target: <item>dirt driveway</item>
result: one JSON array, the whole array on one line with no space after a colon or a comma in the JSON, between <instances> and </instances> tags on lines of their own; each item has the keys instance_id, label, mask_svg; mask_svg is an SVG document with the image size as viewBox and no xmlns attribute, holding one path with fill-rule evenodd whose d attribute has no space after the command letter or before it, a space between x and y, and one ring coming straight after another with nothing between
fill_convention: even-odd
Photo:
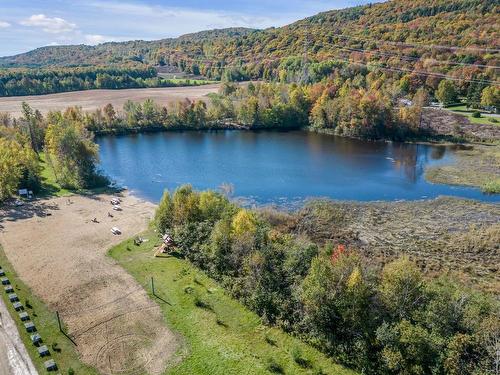
<instances>
[{"instance_id":1,"label":"dirt driveway","mask_svg":"<svg viewBox=\"0 0 500 375\"><path fill-rule=\"evenodd\" d=\"M41 201L19 208L10 208L0 211L0 241L7 256L21 278L51 309L59 311L70 334L76 342L83 361L95 367L103 374L161 374L179 347L178 337L166 327L157 304L150 300L145 291L133 278L106 256L106 251L113 245L145 229L153 213L154 205L125 194L122 204L123 212L112 211L108 195L93 196L73 196L69 198L57 198ZM116 236L109 231L114 225L122 230L122 235ZM91 222L94 217L99 223ZM108 212L112 213L113 217L108 217Z\"/></svg>"},{"instance_id":2,"label":"dirt driveway","mask_svg":"<svg viewBox=\"0 0 500 375\"><path fill-rule=\"evenodd\" d=\"M12 116L17 117L21 115L21 104L24 100L34 108L39 110L44 114L52 110L63 110L70 106L80 106L85 111L89 111L104 107L106 104L111 103L117 110L121 110L124 103L128 100L142 102L148 99L152 99L160 105L165 105L169 103L177 102L185 98L189 98L193 100L201 99L210 93L217 92L220 85L216 84L181 87L159 88L133 89L109 90L89 90L35 96L3 97L0 98L0 112L9 112Z\"/></svg>"}]
</instances>

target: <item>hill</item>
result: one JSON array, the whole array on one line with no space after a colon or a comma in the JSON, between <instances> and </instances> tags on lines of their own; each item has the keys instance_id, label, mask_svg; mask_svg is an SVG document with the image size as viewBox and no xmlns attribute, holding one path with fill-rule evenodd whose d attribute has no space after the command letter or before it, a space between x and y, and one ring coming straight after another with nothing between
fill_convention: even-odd
<instances>
[{"instance_id":1,"label":"hill","mask_svg":"<svg viewBox=\"0 0 500 375\"><path fill-rule=\"evenodd\" d=\"M238 69L248 78L276 78L285 63L287 70L301 70L300 66L306 50L309 62L319 62L333 58L387 64L394 67L439 72L457 71L457 76L462 76L464 70L468 70L467 77L478 70L478 65L489 66L498 65L500 1L496 0L396 0L382 3L324 12L280 28L261 30L238 28L206 31L182 36L178 38L153 41L133 41L117 43L107 43L95 46L58 46L44 47L19 55L0 58L0 67L31 67L124 64L132 61L152 65L172 65L189 72L196 70L209 77L220 78L224 69ZM494 77L494 68L484 74Z\"/></svg>"},{"instance_id":2,"label":"hill","mask_svg":"<svg viewBox=\"0 0 500 375\"><path fill-rule=\"evenodd\" d=\"M229 38L239 38L257 30L245 28L227 28L225 29L217 29L182 35L177 38L168 38L155 41L147 41L139 40L123 42L111 42L100 44L95 46L83 45L49 46L43 47L24 53L13 56L0 57L0 67L56 67L84 66L135 63L146 63L150 64L159 63L159 60L155 61L153 57L158 50L167 49L172 51L183 46L196 46L204 44L208 41L225 43Z\"/></svg>"}]
</instances>

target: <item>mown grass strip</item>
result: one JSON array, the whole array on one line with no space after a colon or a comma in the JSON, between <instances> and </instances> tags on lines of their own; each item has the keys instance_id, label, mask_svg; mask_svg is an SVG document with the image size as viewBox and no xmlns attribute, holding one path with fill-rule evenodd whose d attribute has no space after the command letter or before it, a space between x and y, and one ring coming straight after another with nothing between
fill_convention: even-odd
<instances>
[{"instance_id":1,"label":"mown grass strip","mask_svg":"<svg viewBox=\"0 0 500 375\"><path fill-rule=\"evenodd\" d=\"M158 243L158 237L152 230L141 235L150 240L137 246L131 238L111 249L109 254L137 280L148 292L150 297L158 302L164 315L166 324L184 337L188 351L181 363L167 370L167 374L173 375L234 374L268 374L277 372L287 374L327 374L346 375L355 373L335 363L326 356L300 340L276 328L271 328L263 325L259 317L227 294L217 283L187 261L173 257L157 258L153 256L154 248ZM154 277L155 297L151 290L151 277Z\"/></svg>"},{"instance_id":2,"label":"mown grass strip","mask_svg":"<svg viewBox=\"0 0 500 375\"><path fill-rule=\"evenodd\" d=\"M40 299L36 297L17 275L13 267L8 260L3 250L0 245L0 264L10 281L13 288L25 310L29 315L43 341L43 344L47 346L50 352L50 357L40 357L36 347L31 343L30 334L26 332L25 326L9 301L2 285L0 292L1 297L6 305L8 310L16 324L22 340L40 375L41 374L48 374L44 366L44 362L50 358L54 359L58 367L57 374L92 375L98 375L96 370L82 363L79 358L75 347L59 330L55 312L50 310ZM74 372L69 372L71 368Z\"/></svg>"}]
</instances>

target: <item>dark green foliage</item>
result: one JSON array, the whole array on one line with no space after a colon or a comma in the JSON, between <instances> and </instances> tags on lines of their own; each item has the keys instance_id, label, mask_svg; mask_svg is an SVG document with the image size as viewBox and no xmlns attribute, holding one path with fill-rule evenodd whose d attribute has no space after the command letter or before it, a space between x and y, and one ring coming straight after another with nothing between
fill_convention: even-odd
<instances>
[{"instance_id":1,"label":"dark green foliage","mask_svg":"<svg viewBox=\"0 0 500 375\"><path fill-rule=\"evenodd\" d=\"M488 371L494 364L494 339L500 330L497 317L498 303L488 296L443 277L427 281L413 262L405 257L387 264L382 271L372 270L350 244L356 242L352 234L344 231L346 217L326 201L311 203L297 213L283 214L246 210L236 206L217 193L195 191L189 186L182 186L171 196L166 194L156 216L168 205L171 214L168 227L180 249L179 253L219 281L232 294L261 316L264 321L295 333L341 362L367 374L473 374ZM294 362L301 367L321 373L299 350L289 352ZM206 297L195 295L194 304L200 308L213 311ZM278 362L270 360L267 368L270 372L283 373L284 369ZM263 338L271 347L277 344L267 333ZM186 294L195 293L194 287L185 288ZM220 326L227 326L219 317L215 317Z\"/></svg>"},{"instance_id":2,"label":"dark green foliage","mask_svg":"<svg viewBox=\"0 0 500 375\"><path fill-rule=\"evenodd\" d=\"M276 346L277 345L276 340L275 340L267 334L265 336L265 340L268 344L272 346Z\"/></svg>"},{"instance_id":3,"label":"dark green foliage","mask_svg":"<svg viewBox=\"0 0 500 375\"><path fill-rule=\"evenodd\" d=\"M204 300L199 297L195 297L194 303L197 307L211 311L213 311L213 310L212 306L208 302Z\"/></svg>"},{"instance_id":4,"label":"dark green foliage","mask_svg":"<svg viewBox=\"0 0 500 375\"><path fill-rule=\"evenodd\" d=\"M0 70L0 96L14 96L37 95L81 90L98 89L115 89L161 87L167 87L178 86L175 82L158 76L155 68L142 65L134 66L114 66L90 67L39 69L6 69ZM184 81L182 85L194 84L198 81Z\"/></svg>"},{"instance_id":5,"label":"dark green foliage","mask_svg":"<svg viewBox=\"0 0 500 375\"><path fill-rule=\"evenodd\" d=\"M294 348L291 353L291 355L294 361L301 367L306 369L311 368L312 368L312 364L310 360L304 357L300 349L296 348Z\"/></svg>"},{"instance_id":6,"label":"dark green foliage","mask_svg":"<svg viewBox=\"0 0 500 375\"><path fill-rule=\"evenodd\" d=\"M285 374L285 371L282 365L277 362L272 358L270 358L269 360L268 358L267 369L268 371L272 373L279 374Z\"/></svg>"}]
</instances>

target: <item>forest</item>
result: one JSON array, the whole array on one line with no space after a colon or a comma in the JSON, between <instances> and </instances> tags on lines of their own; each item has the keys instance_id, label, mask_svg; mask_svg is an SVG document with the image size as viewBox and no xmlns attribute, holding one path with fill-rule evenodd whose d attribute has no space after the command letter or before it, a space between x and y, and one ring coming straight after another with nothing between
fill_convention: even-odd
<instances>
[{"instance_id":1,"label":"forest","mask_svg":"<svg viewBox=\"0 0 500 375\"><path fill-rule=\"evenodd\" d=\"M423 275L417 265L404 256L379 268L362 258L357 248L356 234L345 230L343 213L327 201L314 201L295 212L275 211L271 209L244 209L231 202L222 194L212 191L198 192L186 185L178 188L172 194L165 192L156 212L154 223L159 233L169 233L175 242L177 255L186 258L222 284L229 293L261 316L267 324L275 325L302 338L342 363L366 374L479 374L494 373L498 365L496 337L499 331L498 302L486 294L470 289L452 277L443 275L430 279ZM306 368L310 365L304 359L302 366Z\"/></svg>"},{"instance_id":2,"label":"forest","mask_svg":"<svg viewBox=\"0 0 500 375\"><path fill-rule=\"evenodd\" d=\"M192 101L188 99L165 106L150 100L140 103L129 101L120 109L108 104L94 112L84 112L81 108L71 107L63 111L50 112L45 116L25 103L23 107L23 117L16 119L5 113L0 114L0 139L5 171L0 171L0 178L7 180L2 184L1 199L5 199L20 186L30 186L35 192L39 187L36 154L45 150L46 161L53 165L62 186L80 189L103 183L95 171L98 153L93 141L93 134L116 134L171 130L230 129L285 129L300 128L365 139L408 140L444 140L460 141L467 140L463 134L457 134L452 139L447 135L439 134L422 119L424 110L432 98L440 101L444 105L456 101L459 96L464 97L467 105L473 108L488 108L496 112L500 106L500 87L471 83L463 86L452 80L440 80L435 89L423 87L407 75L400 77L380 71L371 71L362 66L336 62L331 66L331 70L318 82L313 84L301 84L252 82L240 85L230 82L222 83L219 93L210 94L207 100ZM96 81L102 73L95 73Z\"/></svg>"},{"instance_id":3,"label":"forest","mask_svg":"<svg viewBox=\"0 0 500 375\"><path fill-rule=\"evenodd\" d=\"M37 95L92 89L120 89L179 86L196 85L199 81L191 80L174 81L158 76L156 68L139 65L132 65L130 66L83 67L48 69L0 69L0 96L14 96Z\"/></svg>"},{"instance_id":4,"label":"forest","mask_svg":"<svg viewBox=\"0 0 500 375\"><path fill-rule=\"evenodd\" d=\"M303 75L310 65L325 64L335 59L375 66L388 71L408 73L415 79L426 80L431 84L444 75L460 80L497 81L497 73L494 67L499 65L498 26L497 18L499 7L497 0L443 0L430 2L423 0L398 0L321 13L286 26L261 30L238 28L207 31L174 38L155 41L134 41L119 43L107 43L95 46L59 46L43 47L27 53L9 57L0 58L0 66L11 67L52 67L124 64L136 63L148 66L170 66L189 73L200 74L212 79L229 78L233 80L256 79L298 81L314 81L314 75Z\"/></svg>"},{"instance_id":5,"label":"forest","mask_svg":"<svg viewBox=\"0 0 500 375\"><path fill-rule=\"evenodd\" d=\"M192 101L188 99L166 106L150 100L140 103L129 101L121 108L115 108L110 104L94 112L82 113L80 109L75 109L87 129L98 134L141 132L164 130L237 128L248 129L278 129L307 128L311 130L329 132L344 136L371 139L408 140L417 139L438 139L442 137L426 122L422 121L422 113L432 100L438 100L445 105L449 102L456 102L461 95L471 108L487 108L495 112L500 106L500 87L471 84L460 86L453 81L445 80L440 81L435 91L420 87L419 82L412 82L408 76L398 77L378 71L371 71L361 66L339 63L328 75L315 84L299 84L252 82L240 85L229 82L222 83L219 93L210 94L206 100Z\"/></svg>"}]
</instances>

